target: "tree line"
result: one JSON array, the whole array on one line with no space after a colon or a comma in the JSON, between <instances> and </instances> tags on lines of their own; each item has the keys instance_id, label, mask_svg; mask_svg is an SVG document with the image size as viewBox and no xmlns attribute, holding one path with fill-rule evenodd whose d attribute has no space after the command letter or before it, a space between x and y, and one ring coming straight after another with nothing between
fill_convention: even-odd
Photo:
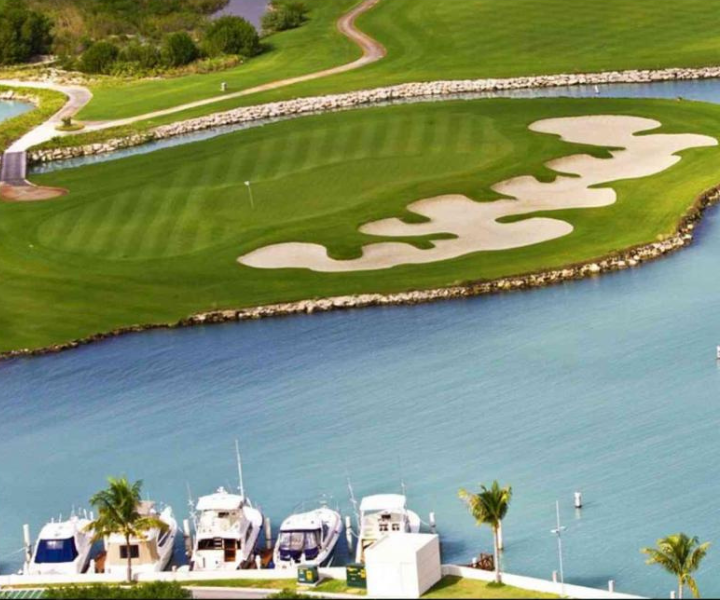
<instances>
[{"instance_id":1,"label":"tree line","mask_svg":"<svg viewBox=\"0 0 720 600\"><path fill-rule=\"evenodd\" d=\"M49 16L36 8L51 0L4 0L0 0L0 65L24 63L36 56L55 52L60 55L60 65L67 70L78 70L92 74L134 75L152 74L188 65L200 59L218 60L219 67L227 66L226 56L244 60L259 55L264 49L260 34L253 25L242 17L228 16L212 20L206 17L226 4L228 0L94 0L90 3L79 0L53 0L68 10L81 5L83 22L103 22L105 35L93 38L86 34L74 37L68 33L69 16L64 17L62 28ZM262 31L265 35L301 26L307 20L308 8L301 0L272 0L262 22ZM46 12L55 15L52 7ZM89 31L99 30L91 27Z\"/></svg>"}]
</instances>

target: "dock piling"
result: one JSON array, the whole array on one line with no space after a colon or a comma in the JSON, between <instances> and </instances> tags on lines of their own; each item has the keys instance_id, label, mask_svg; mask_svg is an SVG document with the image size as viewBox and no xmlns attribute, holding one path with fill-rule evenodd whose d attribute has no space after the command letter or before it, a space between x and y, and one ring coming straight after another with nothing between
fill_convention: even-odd
<instances>
[{"instance_id":1,"label":"dock piling","mask_svg":"<svg viewBox=\"0 0 720 600\"><path fill-rule=\"evenodd\" d=\"M272 550L273 546L272 530L272 526L271 519L267 516L264 520L264 532L266 543L266 550Z\"/></svg>"}]
</instances>

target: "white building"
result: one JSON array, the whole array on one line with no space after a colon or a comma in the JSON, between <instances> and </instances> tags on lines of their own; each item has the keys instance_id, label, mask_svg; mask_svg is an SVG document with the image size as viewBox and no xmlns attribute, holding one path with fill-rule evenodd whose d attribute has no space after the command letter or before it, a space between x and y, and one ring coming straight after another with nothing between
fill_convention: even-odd
<instances>
[{"instance_id":1,"label":"white building","mask_svg":"<svg viewBox=\"0 0 720 600\"><path fill-rule=\"evenodd\" d=\"M383 537L366 550L365 557L368 596L378 598L419 598L442 578L439 536L432 534L422 534L402 533Z\"/></svg>"}]
</instances>

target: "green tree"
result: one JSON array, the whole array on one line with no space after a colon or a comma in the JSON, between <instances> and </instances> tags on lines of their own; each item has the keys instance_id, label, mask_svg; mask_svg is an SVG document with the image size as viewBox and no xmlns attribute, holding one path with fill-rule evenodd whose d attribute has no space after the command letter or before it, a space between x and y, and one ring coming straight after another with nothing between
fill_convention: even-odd
<instances>
[{"instance_id":1,"label":"green tree","mask_svg":"<svg viewBox=\"0 0 720 600\"><path fill-rule=\"evenodd\" d=\"M167 66L174 67L184 66L192 62L198 58L199 54L197 46L191 36L185 32L176 32L168 35L163 42L162 53L163 60Z\"/></svg>"},{"instance_id":2,"label":"green tree","mask_svg":"<svg viewBox=\"0 0 720 600\"><path fill-rule=\"evenodd\" d=\"M234 16L226 16L218 19L211 24L207 30L205 37L205 45L211 54L232 54L250 57L260 54L261 48L258 34L253 25L243 18Z\"/></svg>"},{"instance_id":3,"label":"green tree","mask_svg":"<svg viewBox=\"0 0 720 600\"><path fill-rule=\"evenodd\" d=\"M93 531L95 541L99 541L113 534L119 534L124 536L127 549L127 581L132 582L132 559L130 549L130 538L142 538L147 530L156 529L165 532L168 528L167 524L159 518L140 514L139 509L141 498L142 481L138 481L132 484L124 477L119 479L113 478L108 479L109 487L97 493L90 499L90 503L98 512L98 518L87 526L88 531Z\"/></svg>"},{"instance_id":4,"label":"green tree","mask_svg":"<svg viewBox=\"0 0 720 600\"><path fill-rule=\"evenodd\" d=\"M501 488L498 482L494 481L489 489L481 484L479 493L471 493L464 489L459 490L459 496L467 505L478 526L486 525L492 528L494 543L494 559L495 579L496 583L501 583L500 562L499 532L501 524L507 513L512 496L512 487Z\"/></svg>"},{"instance_id":5,"label":"green tree","mask_svg":"<svg viewBox=\"0 0 720 600\"><path fill-rule=\"evenodd\" d=\"M26 61L34 56L49 52L52 44L52 21L43 14L28 9L25 0L7 0L0 14L0 64L12 64Z\"/></svg>"},{"instance_id":6,"label":"green tree","mask_svg":"<svg viewBox=\"0 0 720 600\"><path fill-rule=\"evenodd\" d=\"M657 564L664 568L667 572L676 576L678 581L678 597L682 600L684 587L688 587L696 599L700 597L696 581L693 576L700 566L708 551L710 543L700 544L697 537L689 538L684 532L663 538L657 541L655 548L644 548L640 551L648 556L647 564Z\"/></svg>"},{"instance_id":7,"label":"green tree","mask_svg":"<svg viewBox=\"0 0 720 600\"><path fill-rule=\"evenodd\" d=\"M112 43L107 41L99 41L88 48L83 54L79 64L80 70L86 73L99 74L108 74L117 60L119 55L119 48Z\"/></svg>"}]
</instances>

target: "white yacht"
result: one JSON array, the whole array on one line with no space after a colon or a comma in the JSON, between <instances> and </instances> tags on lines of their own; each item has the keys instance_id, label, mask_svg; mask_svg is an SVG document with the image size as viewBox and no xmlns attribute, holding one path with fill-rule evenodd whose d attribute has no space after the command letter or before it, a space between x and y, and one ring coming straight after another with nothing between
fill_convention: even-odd
<instances>
[{"instance_id":1,"label":"white yacht","mask_svg":"<svg viewBox=\"0 0 720 600\"><path fill-rule=\"evenodd\" d=\"M208 571L234 570L250 566L254 558L255 551L264 521L261 511L253 507L249 500L242 494L231 494L221 487L213 494L199 498L194 517L195 539L191 561L192 570Z\"/></svg>"},{"instance_id":2,"label":"white yacht","mask_svg":"<svg viewBox=\"0 0 720 600\"><path fill-rule=\"evenodd\" d=\"M285 568L294 567L300 564L322 566L328 565L332 560L334 551L342 530L342 517L338 512L323 506L311 511L292 515L283 522L280 528L273 558L275 568Z\"/></svg>"},{"instance_id":3,"label":"white yacht","mask_svg":"<svg viewBox=\"0 0 720 600\"><path fill-rule=\"evenodd\" d=\"M131 562L133 573L147 573L163 571L168 565L172 559L175 541L178 533L178 527L171 508L167 507L158 513L154 502L145 501L140 503L138 509L141 515L157 517L168 526L164 531L159 528L150 529L141 536L131 538L129 548L123 535L114 533L105 540L106 557L105 562L105 573L125 575L126 571L128 554L131 558Z\"/></svg>"},{"instance_id":4,"label":"white yacht","mask_svg":"<svg viewBox=\"0 0 720 600\"><path fill-rule=\"evenodd\" d=\"M406 507L406 496L399 494L383 494L364 497L360 504L360 514L359 519L360 527L356 558L357 562L364 562L365 549L381 538L396 533L420 533L421 521L418 515Z\"/></svg>"},{"instance_id":5,"label":"white yacht","mask_svg":"<svg viewBox=\"0 0 720 600\"><path fill-rule=\"evenodd\" d=\"M25 571L27 575L71 575L83 573L88 568L93 542L93 533L87 529L90 523L89 519L73 516L65 521L52 521L44 526L41 530L34 548L30 562Z\"/></svg>"}]
</instances>

